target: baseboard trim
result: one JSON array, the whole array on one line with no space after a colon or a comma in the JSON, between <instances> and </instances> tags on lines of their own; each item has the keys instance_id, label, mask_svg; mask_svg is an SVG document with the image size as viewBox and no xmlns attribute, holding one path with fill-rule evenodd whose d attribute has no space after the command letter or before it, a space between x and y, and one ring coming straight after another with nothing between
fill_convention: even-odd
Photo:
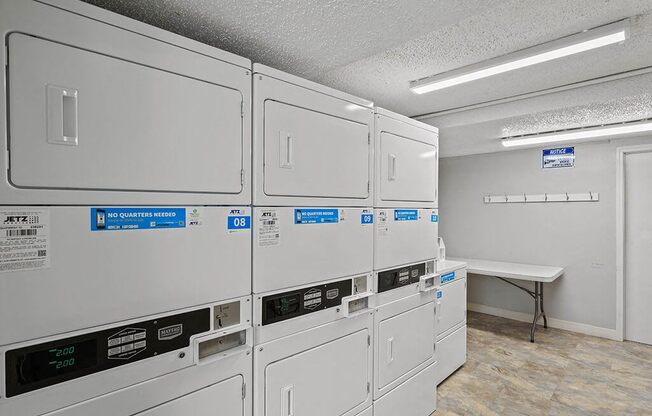
<instances>
[{"instance_id":1,"label":"baseboard trim","mask_svg":"<svg viewBox=\"0 0 652 416\"><path fill-rule=\"evenodd\" d=\"M548 317L548 327L560 329L613 340L622 341L619 337L616 329L604 328L576 322L567 321ZM473 303L467 303L468 310L514 320L524 322L532 322L533 315L525 313L503 309L485 305Z\"/></svg>"}]
</instances>

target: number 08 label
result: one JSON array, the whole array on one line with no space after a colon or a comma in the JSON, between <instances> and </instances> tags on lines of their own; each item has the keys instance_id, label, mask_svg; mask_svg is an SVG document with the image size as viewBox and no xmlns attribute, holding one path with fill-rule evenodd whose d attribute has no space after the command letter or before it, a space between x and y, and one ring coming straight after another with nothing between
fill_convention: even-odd
<instances>
[{"instance_id":1,"label":"number 08 label","mask_svg":"<svg viewBox=\"0 0 652 416\"><path fill-rule=\"evenodd\" d=\"M227 218L227 230L229 234L246 231L251 229L251 215L229 215Z\"/></svg>"}]
</instances>

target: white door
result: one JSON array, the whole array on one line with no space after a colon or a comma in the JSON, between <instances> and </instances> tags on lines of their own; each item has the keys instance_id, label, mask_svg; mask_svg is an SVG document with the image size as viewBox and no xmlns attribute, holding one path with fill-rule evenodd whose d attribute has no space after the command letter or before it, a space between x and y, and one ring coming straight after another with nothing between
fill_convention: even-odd
<instances>
[{"instance_id":1,"label":"white door","mask_svg":"<svg viewBox=\"0 0 652 416\"><path fill-rule=\"evenodd\" d=\"M467 306L466 297L466 279L460 279L441 286L437 293L437 323L436 332L439 336L462 322L466 319L466 310Z\"/></svg>"},{"instance_id":2,"label":"white door","mask_svg":"<svg viewBox=\"0 0 652 416\"><path fill-rule=\"evenodd\" d=\"M97 53L21 34L14 33L8 36L10 64L9 68L10 148L10 179L13 185L20 188L156 192L174 192L236 195L242 193L243 145L242 93L235 89L216 84L209 80L200 80Z\"/></svg>"},{"instance_id":3,"label":"white door","mask_svg":"<svg viewBox=\"0 0 652 416\"><path fill-rule=\"evenodd\" d=\"M431 302L405 312L381 322L378 327L378 386L381 389L433 357L434 335L430 329L434 327L434 303Z\"/></svg>"},{"instance_id":4,"label":"white door","mask_svg":"<svg viewBox=\"0 0 652 416\"><path fill-rule=\"evenodd\" d=\"M435 145L405 138L389 133L383 132L380 137L380 160L381 166L380 175L380 198L382 202L389 201L400 201L427 204L432 204L436 199L437 177L437 149Z\"/></svg>"},{"instance_id":5,"label":"white door","mask_svg":"<svg viewBox=\"0 0 652 416\"><path fill-rule=\"evenodd\" d=\"M365 402L369 393L368 348L368 330L361 330L356 332L288 357L268 365L265 370L265 416L297 416L301 415L322 416L334 416L343 415Z\"/></svg>"},{"instance_id":6,"label":"white door","mask_svg":"<svg viewBox=\"0 0 652 416\"><path fill-rule=\"evenodd\" d=\"M652 255L652 215L652 192L650 192L650 183L652 183L652 151L643 153L633 153L625 155L625 255L624 259L625 293L625 339L648 344L652 344L652 305L650 301L652 297Z\"/></svg>"}]
</instances>

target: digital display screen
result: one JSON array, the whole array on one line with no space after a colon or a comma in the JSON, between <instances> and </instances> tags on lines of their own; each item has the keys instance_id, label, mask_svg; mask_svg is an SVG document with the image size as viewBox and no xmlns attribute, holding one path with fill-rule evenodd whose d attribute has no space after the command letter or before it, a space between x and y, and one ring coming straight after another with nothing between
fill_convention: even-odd
<instances>
[{"instance_id":1,"label":"digital display screen","mask_svg":"<svg viewBox=\"0 0 652 416\"><path fill-rule=\"evenodd\" d=\"M86 341L56 346L50 346L46 349L36 351L28 352L18 358L17 364L18 368L18 383L24 385L35 383L73 373L83 370L96 365L97 361L96 340L92 339Z\"/></svg>"}]
</instances>

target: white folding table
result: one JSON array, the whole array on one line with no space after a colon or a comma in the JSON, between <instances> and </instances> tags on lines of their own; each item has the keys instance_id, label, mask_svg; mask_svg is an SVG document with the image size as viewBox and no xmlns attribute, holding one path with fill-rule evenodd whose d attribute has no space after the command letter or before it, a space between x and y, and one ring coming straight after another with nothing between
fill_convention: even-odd
<instances>
[{"instance_id":1,"label":"white folding table","mask_svg":"<svg viewBox=\"0 0 652 416\"><path fill-rule=\"evenodd\" d=\"M543 301L543 283L549 283L554 281L564 273L564 267L558 267L493 261L478 259L455 258L451 259L468 263L467 272L478 275L491 276L495 277L529 294L535 300L535 308L533 321L531 329L531 334L530 341L534 342L536 327L537 323L542 316L544 320L544 327L547 328L547 318L544 310ZM534 282L535 286L534 291L514 283L506 279L511 279Z\"/></svg>"}]
</instances>

